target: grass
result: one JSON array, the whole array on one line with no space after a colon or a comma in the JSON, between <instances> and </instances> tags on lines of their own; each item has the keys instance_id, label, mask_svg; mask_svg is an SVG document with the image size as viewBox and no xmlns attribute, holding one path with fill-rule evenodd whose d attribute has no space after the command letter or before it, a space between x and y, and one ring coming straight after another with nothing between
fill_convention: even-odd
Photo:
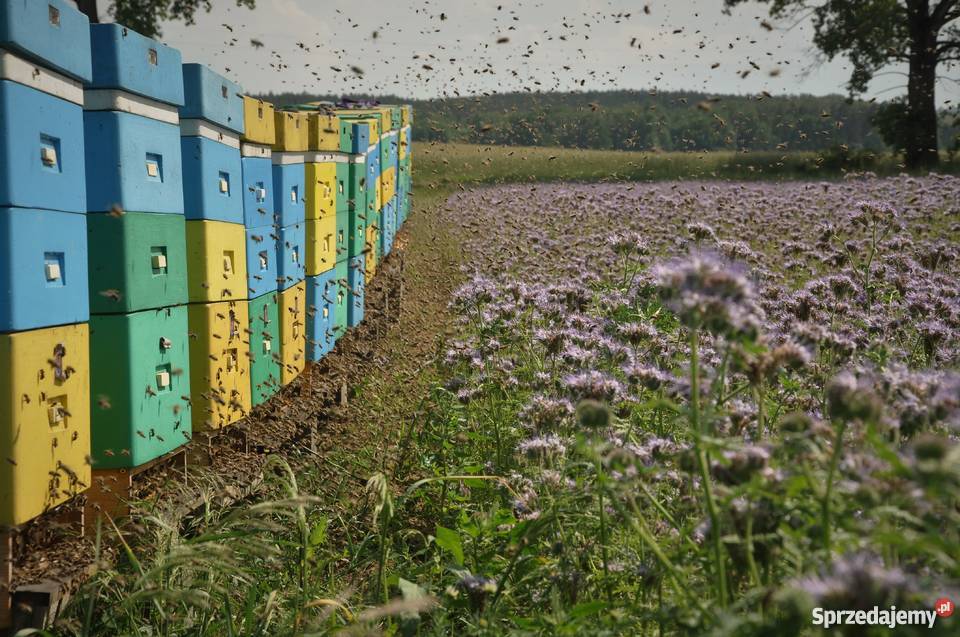
<instances>
[{"instance_id":1,"label":"grass","mask_svg":"<svg viewBox=\"0 0 960 637\"><path fill-rule=\"evenodd\" d=\"M890 155L856 154L845 156L838 153L708 152L634 152L430 143L417 145L414 151L417 193L438 189L444 193L452 188L482 184L567 181L597 182L604 181L735 180L835 179L853 171L871 171L883 176L899 174L905 170L897 158ZM960 161L944 153L941 173L960 173Z\"/></svg>"}]
</instances>

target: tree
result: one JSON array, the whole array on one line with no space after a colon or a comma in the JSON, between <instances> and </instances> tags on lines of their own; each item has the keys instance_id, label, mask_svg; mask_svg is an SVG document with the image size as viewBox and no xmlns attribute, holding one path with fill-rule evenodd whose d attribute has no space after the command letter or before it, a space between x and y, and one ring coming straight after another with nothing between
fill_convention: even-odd
<instances>
[{"instance_id":1,"label":"tree","mask_svg":"<svg viewBox=\"0 0 960 637\"><path fill-rule=\"evenodd\" d=\"M770 12L774 18L798 18L812 15L815 30L814 43L830 60L839 55L846 55L854 67L847 87L853 95L863 93L871 79L887 65L905 62L908 66L908 80L905 107L888 111L899 115L897 139L905 140L905 162L909 168L933 168L939 164L938 141L938 119L935 96L938 65L948 66L960 61L960 0L756 0L771 5ZM751 0L724 0L727 9Z\"/></svg>"},{"instance_id":2,"label":"tree","mask_svg":"<svg viewBox=\"0 0 960 637\"><path fill-rule=\"evenodd\" d=\"M189 25L194 24L194 17L198 9L208 12L212 9L212 0L111 0L108 12L115 21L151 38L156 38L161 35L160 22L171 20L182 20ZM91 23L99 22L98 0L77 0L78 9L89 17ZM237 7L254 8L256 0L235 0Z\"/></svg>"}]
</instances>

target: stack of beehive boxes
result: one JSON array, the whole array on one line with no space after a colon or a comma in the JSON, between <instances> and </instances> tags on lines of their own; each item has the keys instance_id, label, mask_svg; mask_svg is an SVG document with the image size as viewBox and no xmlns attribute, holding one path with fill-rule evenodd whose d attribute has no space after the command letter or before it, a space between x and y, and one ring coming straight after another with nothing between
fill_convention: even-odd
<instances>
[{"instance_id":1,"label":"stack of beehive boxes","mask_svg":"<svg viewBox=\"0 0 960 637\"><path fill-rule=\"evenodd\" d=\"M91 326L92 455L95 468L137 467L184 445L191 435L190 373L187 310L187 282L178 108L184 102L180 52L115 24L91 24L93 76L85 91L84 127L86 138L87 192Z\"/></svg>"},{"instance_id":2,"label":"stack of beehive boxes","mask_svg":"<svg viewBox=\"0 0 960 637\"><path fill-rule=\"evenodd\" d=\"M282 381L285 385L303 370L307 358L308 320L307 286L305 280L306 270L308 229L305 210L306 189L305 182L305 164L309 133L307 114L296 111L275 111L275 140L272 157L273 193L277 247L278 277L275 286L279 294L282 332L285 336L282 351L283 358Z\"/></svg>"},{"instance_id":3,"label":"stack of beehive boxes","mask_svg":"<svg viewBox=\"0 0 960 637\"><path fill-rule=\"evenodd\" d=\"M191 335L190 356L192 369L193 431L217 430L243 417L251 409L251 365L247 354L249 347L246 331L248 326L247 281L242 175L240 153L240 134L243 130L243 106L238 86L201 65L189 64L183 67L185 103L181 111L181 145L184 167L184 203L188 260L189 326Z\"/></svg>"},{"instance_id":4,"label":"stack of beehive boxes","mask_svg":"<svg viewBox=\"0 0 960 637\"><path fill-rule=\"evenodd\" d=\"M82 82L91 78L90 42L87 19L61 0L40 3L5 0L0 11L0 253L0 497L0 526L20 524L63 502L90 485L89 389L87 245Z\"/></svg>"},{"instance_id":5,"label":"stack of beehive boxes","mask_svg":"<svg viewBox=\"0 0 960 637\"><path fill-rule=\"evenodd\" d=\"M362 322L364 315L365 289L367 281L375 275L377 263L377 248L379 241L379 228L380 192L378 184L380 169L380 158L379 147L380 127L378 118L371 117L348 110L339 110L341 150L351 154L349 179L355 207L358 233L362 224L362 246L357 246L360 250L351 252L348 264L348 327L354 327Z\"/></svg>"},{"instance_id":6,"label":"stack of beehive boxes","mask_svg":"<svg viewBox=\"0 0 960 637\"><path fill-rule=\"evenodd\" d=\"M338 175L346 164L347 156L340 153L336 118L323 110L306 105L296 107L308 123L307 152L305 156L306 289L307 359L314 363L331 351L346 326L346 294L340 288L338 281L338 267L346 262L348 234L346 204L346 197L339 193Z\"/></svg>"},{"instance_id":7,"label":"stack of beehive boxes","mask_svg":"<svg viewBox=\"0 0 960 637\"><path fill-rule=\"evenodd\" d=\"M213 431L235 422L296 377L307 360L321 360L347 330L363 321L365 288L410 209L410 108L337 109L316 103L276 112L270 104L241 95L241 88L200 64L181 64L179 52L116 24L93 25L66 0L0 0L0 367L0 526L22 524L91 486L91 468L124 472L168 455L198 432Z\"/></svg>"},{"instance_id":8,"label":"stack of beehive boxes","mask_svg":"<svg viewBox=\"0 0 960 637\"><path fill-rule=\"evenodd\" d=\"M281 247L274 185L273 146L278 144L275 109L271 104L249 97L244 97L244 132L241 145L243 184L243 206L246 235L248 273L248 295L260 308L263 295L276 294L278 320L279 350L272 353L278 363L281 384L287 384L303 370L306 360L306 286L302 280L284 288L284 279L279 276L277 256ZM296 146L302 143L302 123L294 119L297 124L296 133L290 133L288 141ZM281 140L278 145L285 148L287 141ZM288 191L279 193L281 197L290 195Z\"/></svg>"},{"instance_id":9,"label":"stack of beehive boxes","mask_svg":"<svg viewBox=\"0 0 960 637\"><path fill-rule=\"evenodd\" d=\"M402 226L409 214L410 206L410 196L412 185L412 132L413 114L411 105L402 105L401 110L401 124L398 153L398 178L397 182L398 200L398 229Z\"/></svg>"}]
</instances>

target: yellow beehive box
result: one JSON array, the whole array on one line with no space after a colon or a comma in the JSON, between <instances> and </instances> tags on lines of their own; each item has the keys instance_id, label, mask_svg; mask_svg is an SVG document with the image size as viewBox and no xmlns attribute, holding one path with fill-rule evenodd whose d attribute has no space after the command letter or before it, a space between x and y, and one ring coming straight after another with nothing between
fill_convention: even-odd
<instances>
[{"instance_id":1,"label":"yellow beehive box","mask_svg":"<svg viewBox=\"0 0 960 637\"><path fill-rule=\"evenodd\" d=\"M305 166L305 173L304 177L305 185L304 202L306 219L319 219L336 214L337 178L336 164L332 162L307 162ZM308 159L315 158L308 155Z\"/></svg>"},{"instance_id":2,"label":"yellow beehive box","mask_svg":"<svg viewBox=\"0 0 960 637\"><path fill-rule=\"evenodd\" d=\"M336 222L336 214L317 219L306 219L306 276L316 276L326 272L335 267L337 259Z\"/></svg>"},{"instance_id":3,"label":"yellow beehive box","mask_svg":"<svg viewBox=\"0 0 960 637\"><path fill-rule=\"evenodd\" d=\"M273 151L302 152L308 150L309 136L309 121L307 112L291 111L274 111L275 125L275 141L273 145Z\"/></svg>"},{"instance_id":4,"label":"yellow beehive box","mask_svg":"<svg viewBox=\"0 0 960 637\"><path fill-rule=\"evenodd\" d=\"M247 337L248 315L248 301L227 301L215 303L193 304L188 307L188 316L190 336L191 396L194 432L215 430L226 426L245 416L251 410L251 388L249 352L249 341Z\"/></svg>"},{"instance_id":5,"label":"yellow beehive box","mask_svg":"<svg viewBox=\"0 0 960 637\"><path fill-rule=\"evenodd\" d=\"M370 282L376 274L378 264L377 255L379 236L379 228L373 225L369 225L366 230L365 263L365 282Z\"/></svg>"},{"instance_id":6,"label":"yellow beehive box","mask_svg":"<svg viewBox=\"0 0 960 637\"><path fill-rule=\"evenodd\" d=\"M251 97L243 96L244 112L244 132L242 136L243 141L260 144L273 145L276 141L276 135L274 109L273 104Z\"/></svg>"},{"instance_id":7,"label":"yellow beehive box","mask_svg":"<svg viewBox=\"0 0 960 637\"><path fill-rule=\"evenodd\" d=\"M89 329L87 324L71 325L0 335L0 474L0 526L19 525L66 501L88 488L91 482L90 451L90 408Z\"/></svg>"},{"instance_id":8,"label":"yellow beehive box","mask_svg":"<svg viewBox=\"0 0 960 637\"><path fill-rule=\"evenodd\" d=\"M187 220L186 227L188 289L190 302L214 302L247 299L246 241L244 225L225 222L204 220Z\"/></svg>"},{"instance_id":9,"label":"yellow beehive box","mask_svg":"<svg viewBox=\"0 0 960 637\"><path fill-rule=\"evenodd\" d=\"M382 199L385 202L390 202L396 193L396 168L391 166L382 173L381 177Z\"/></svg>"},{"instance_id":10,"label":"yellow beehive box","mask_svg":"<svg viewBox=\"0 0 960 637\"><path fill-rule=\"evenodd\" d=\"M333 114L318 112L316 113L308 113L308 149L315 151L340 151L340 136L339 117Z\"/></svg>"},{"instance_id":11,"label":"yellow beehive box","mask_svg":"<svg viewBox=\"0 0 960 637\"><path fill-rule=\"evenodd\" d=\"M379 136L391 130L392 130L392 109L389 107L377 107L379 108L353 109L349 112L361 115L368 115L373 118L378 122L378 131L377 140Z\"/></svg>"},{"instance_id":12,"label":"yellow beehive box","mask_svg":"<svg viewBox=\"0 0 960 637\"><path fill-rule=\"evenodd\" d=\"M398 151L400 161L406 159L409 142L409 130L410 129L406 128L401 129L399 137L400 141Z\"/></svg>"},{"instance_id":13,"label":"yellow beehive box","mask_svg":"<svg viewBox=\"0 0 960 637\"><path fill-rule=\"evenodd\" d=\"M411 107L408 105L402 105L401 108L401 127L405 128L411 125Z\"/></svg>"},{"instance_id":14,"label":"yellow beehive box","mask_svg":"<svg viewBox=\"0 0 960 637\"><path fill-rule=\"evenodd\" d=\"M292 381L303 371L306 357L305 353L306 345L306 283L302 281L296 285L280 292L280 309L281 369L281 383L285 385Z\"/></svg>"}]
</instances>

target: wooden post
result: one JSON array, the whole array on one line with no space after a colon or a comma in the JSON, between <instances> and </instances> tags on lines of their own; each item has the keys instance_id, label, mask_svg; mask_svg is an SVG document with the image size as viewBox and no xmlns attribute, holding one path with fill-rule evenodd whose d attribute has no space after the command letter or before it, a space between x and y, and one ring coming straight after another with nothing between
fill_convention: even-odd
<instances>
[{"instance_id":1,"label":"wooden post","mask_svg":"<svg viewBox=\"0 0 960 637\"><path fill-rule=\"evenodd\" d=\"M0 530L0 631L5 630L12 627L12 597L13 563L13 532L6 530Z\"/></svg>"}]
</instances>

